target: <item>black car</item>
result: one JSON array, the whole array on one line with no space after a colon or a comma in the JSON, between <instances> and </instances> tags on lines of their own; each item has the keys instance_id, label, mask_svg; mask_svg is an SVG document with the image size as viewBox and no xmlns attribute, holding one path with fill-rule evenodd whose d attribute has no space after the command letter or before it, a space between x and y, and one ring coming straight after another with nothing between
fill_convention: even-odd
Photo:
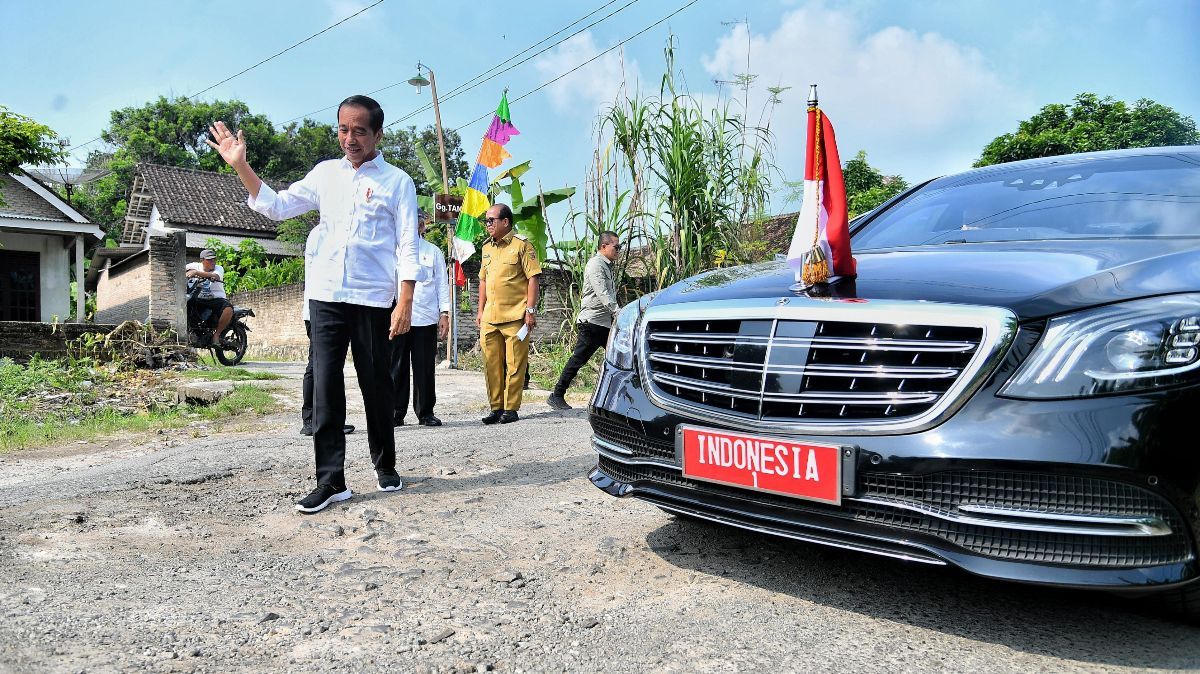
<instances>
[{"instance_id":1,"label":"black car","mask_svg":"<svg viewBox=\"0 0 1200 674\"><path fill-rule=\"evenodd\" d=\"M785 262L719 269L686 280L623 308L615 324L589 414L598 462L589 479L612 496L641 498L667 511L770 534L935 565L949 565L999 579L1157 595L1193 619L1200 618L1196 541L1200 530L1200 445L1188 419L1200 413L1200 146L1078 154L995 165L925 182L851 223L858 275L801 291Z\"/></svg>"}]
</instances>

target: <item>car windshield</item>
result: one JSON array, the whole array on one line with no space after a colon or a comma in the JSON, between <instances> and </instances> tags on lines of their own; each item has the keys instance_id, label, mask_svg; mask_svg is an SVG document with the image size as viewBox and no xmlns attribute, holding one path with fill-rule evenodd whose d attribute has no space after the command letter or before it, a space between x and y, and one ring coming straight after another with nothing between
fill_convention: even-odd
<instances>
[{"instance_id":1,"label":"car windshield","mask_svg":"<svg viewBox=\"0 0 1200 674\"><path fill-rule=\"evenodd\" d=\"M854 234L853 246L857 250L940 244L1082 238L1172 237L1200 235L1200 158L1190 155L1146 155L1098 159L1080 159L1045 165L1015 167L936 179L890 208Z\"/></svg>"}]
</instances>

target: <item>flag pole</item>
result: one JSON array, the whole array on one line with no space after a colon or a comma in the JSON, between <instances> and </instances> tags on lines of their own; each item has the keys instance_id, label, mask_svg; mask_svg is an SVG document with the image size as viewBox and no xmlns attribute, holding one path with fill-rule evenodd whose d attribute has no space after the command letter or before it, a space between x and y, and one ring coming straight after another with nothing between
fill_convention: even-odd
<instances>
[{"instance_id":1,"label":"flag pole","mask_svg":"<svg viewBox=\"0 0 1200 674\"><path fill-rule=\"evenodd\" d=\"M817 84L811 84L810 87L808 102L808 107L817 107L818 103L817 88Z\"/></svg>"}]
</instances>

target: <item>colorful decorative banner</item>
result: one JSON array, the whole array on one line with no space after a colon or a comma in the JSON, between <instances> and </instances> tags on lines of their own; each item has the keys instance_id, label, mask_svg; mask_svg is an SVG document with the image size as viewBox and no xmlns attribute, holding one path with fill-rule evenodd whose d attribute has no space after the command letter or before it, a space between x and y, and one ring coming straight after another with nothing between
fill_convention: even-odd
<instances>
[{"instance_id":1,"label":"colorful decorative banner","mask_svg":"<svg viewBox=\"0 0 1200 674\"><path fill-rule=\"evenodd\" d=\"M511 156L503 147L514 135L519 135L519 131L511 123L509 107L505 91L484 139L463 201L463 205L455 231L453 244L455 261L463 262L470 258L476 251L473 241L485 230L479 220L491 205L488 196L488 168L496 168Z\"/></svg>"}]
</instances>

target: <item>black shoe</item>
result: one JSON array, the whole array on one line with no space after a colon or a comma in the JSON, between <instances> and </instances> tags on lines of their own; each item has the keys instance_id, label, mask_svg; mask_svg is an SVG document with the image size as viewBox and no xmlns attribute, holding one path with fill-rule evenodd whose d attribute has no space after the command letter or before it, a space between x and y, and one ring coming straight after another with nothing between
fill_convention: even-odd
<instances>
[{"instance_id":1,"label":"black shoe","mask_svg":"<svg viewBox=\"0 0 1200 674\"><path fill-rule=\"evenodd\" d=\"M550 407L557 410L568 410L573 408L564 399L563 395L556 393L554 393L548 397L547 402Z\"/></svg>"},{"instance_id":2,"label":"black shoe","mask_svg":"<svg viewBox=\"0 0 1200 674\"><path fill-rule=\"evenodd\" d=\"M352 497L350 488L339 489L330 485L321 484L317 486L308 496L296 503L295 509L303 513L317 513L333 503L344 501Z\"/></svg>"},{"instance_id":3,"label":"black shoe","mask_svg":"<svg viewBox=\"0 0 1200 674\"><path fill-rule=\"evenodd\" d=\"M347 424L343 426L343 433L346 435L352 434L355 430L355 426Z\"/></svg>"},{"instance_id":4,"label":"black shoe","mask_svg":"<svg viewBox=\"0 0 1200 674\"><path fill-rule=\"evenodd\" d=\"M489 425L498 423L505 412L504 410L493 410L489 415L482 418L481 420L484 425Z\"/></svg>"},{"instance_id":5,"label":"black shoe","mask_svg":"<svg viewBox=\"0 0 1200 674\"><path fill-rule=\"evenodd\" d=\"M434 416L430 416L419 420L419 425L434 427L441 426L442 424L441 420Z\"/></svg>"},{"instance_id":6,"label":"black shoe","mask_svg":"<svg viewBox=\"0 0 1200 674\"><path fill-rule=\"evenodd\" d=\"M303 425L300 434L307 436L312 436L314 432L312 427L309 425Z\"/></svg>"},{"instance_id":7,"label":"black shoe","mask_svg":"<svg viewBox=\"0 0 1200 674\"><path fill-rule=\"evenodd\" d=\"M394 418L393 425L395 427L400 427L406 425L403 417L398 418Z\"/></svg>"},{"instance_id":8,"label":"black shoe","mask_svg":"<svg viewBox=\"0 0 1200 674\"><path fill-rule=\"evenodd\" d=\"M514 410L505 410L498 421L502 424L505 424L515 422L519 420L518 412Z\"/></svg>"},{"instance_id":9,"label":"black shoe","mask_svg":"<svg viewBox=\"0 0 1200 674\"><path fill-rule=\"evenodd\" d=\"M378 490L386 492L400 491L403 487L403 482L399 475L394 471L388 471L377 473L378 483Z\"/></svg>"}]
</instances>

